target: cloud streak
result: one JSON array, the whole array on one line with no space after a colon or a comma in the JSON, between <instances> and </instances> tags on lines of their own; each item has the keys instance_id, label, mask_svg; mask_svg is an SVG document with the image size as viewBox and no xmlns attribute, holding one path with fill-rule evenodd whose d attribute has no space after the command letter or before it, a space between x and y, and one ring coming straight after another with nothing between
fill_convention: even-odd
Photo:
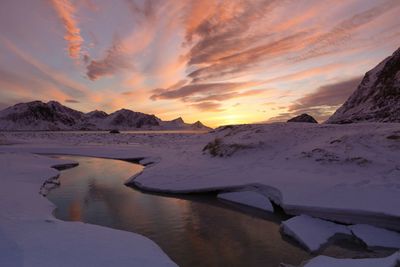
<instances>
[{"instance_id":1,"label":"cloud streak","mask_svg":"<svg viewBox=\"0 0 400 267\"><path fill-rule=\"evenodd\" d=\"M84 40L81 35L81 31L78 25L78 21L76 18L76 10L77 12L75 5L71 1L67 0L49 0L52 6L56 12L64 27L66 32L64 38L68 44L68 52L70 57L74 59L79 58L81 53L82 47Z\"/></svg>"},{"instance_id":2,"label":"cloud streak","mask_svg":"<svg viewBox=\"0 0 400 267\"><path fill-rule=\"evenodd\" d=\"M289 107L289 111L295 112L295 111L307 109L321 107L319 106L333 107L335 108L340 105L344 103L346 100L357 87L360 84L362 77L356 77L348 80L330 84L319 87L316 91L308 94L297 100L294 104Z\"/></svg>"},{"instance_id":3,"label":"cloud streak","mask_svg":"<svg viewBox=\"0 0 400 267\"><path fill-rule=\"evenodd\" d=\"M197 103L195 104L191 104L191 106L201 111L212 112L222 112L223 110L220 103L218 103L210 101L206 101L206 102Z\"/></svg>"},{"instance_id":4,"label":"cloud streak","mask_svg":"<svg viewBox=\"0 0 400 267\"><path fill-rule=\"evenodd\" d=\"M234 94L235 91L243 89L249 87L256 86L262 84L262 82L242 82L244 83L236 82L214 83L210 83L196 84L198 83L182 84L186 82L184 81L177 84L178 85L182 85L181 87L177 87L176 85L171 88L165 89L157 89L152 92L154 93L151 97L152 100L165 99L175 99L188 100L188 97L194 97L199 96L205 98L210 97L210 94L214 94L214 97L216 97L215 93L216 94L223 92L229 92Z\"/></svg>"},{"instance_id":5,"label":"cloud streak","mask_svg":"<svg viewBox=\"0 0 400 267\"><path fill-rule=\"evenodd\" d=\"M307 113L313 116L319 121L325 121L340 105L344 103L361 82L362 77L355 77L347 80L325 85L319 87L313 92L307 94L293 102L287 109L288 111L272 118L269 120L270 122L279 121L285 121L293 117L303 113Z\"/></svg>"}]
</instances>

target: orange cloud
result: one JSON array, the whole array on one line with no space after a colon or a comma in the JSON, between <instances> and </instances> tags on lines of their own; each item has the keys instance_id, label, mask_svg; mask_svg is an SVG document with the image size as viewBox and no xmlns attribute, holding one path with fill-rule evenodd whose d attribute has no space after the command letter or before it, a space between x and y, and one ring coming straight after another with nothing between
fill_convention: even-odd
<instances>
[{"instance_id":1,"label":"orange cloud","mask_svg":"<svg viewBox=\"0 0 400 267\"><path fill-rule=\"evenodd\" d=\"M81 53L83 41L84 41L81 35L80 29L78 26L78 22L75 16L76 12L76 7L68 0L50 0L51 5L55 10L63 25L66 31L64 38L68 43L68 52L71 58L79 58Z\"/></svg>"}]
</instances>

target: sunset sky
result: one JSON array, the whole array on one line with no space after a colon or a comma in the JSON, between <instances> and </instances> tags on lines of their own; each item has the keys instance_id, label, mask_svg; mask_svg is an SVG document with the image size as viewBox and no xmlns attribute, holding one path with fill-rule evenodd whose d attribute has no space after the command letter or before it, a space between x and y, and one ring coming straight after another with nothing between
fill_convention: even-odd
<instances>
[{"instance_id":1,"label":"sunset sky","mask_svg":"<svg viewBox=\"0 0 400 267\"><path fill-rule=\"evenodd\" d=\"M201 121L211 126L226 124L283 120L305 111L321 120L326 119L355 89L364 73L395 51L400 45L400 0L115 0L0 0L0 110L15 103L36 100L56 100L72 108L87 112L98 108L110 112L124 108L156 115L166 121L180 116L187 122Z\"/></svg>"}]
</instances>

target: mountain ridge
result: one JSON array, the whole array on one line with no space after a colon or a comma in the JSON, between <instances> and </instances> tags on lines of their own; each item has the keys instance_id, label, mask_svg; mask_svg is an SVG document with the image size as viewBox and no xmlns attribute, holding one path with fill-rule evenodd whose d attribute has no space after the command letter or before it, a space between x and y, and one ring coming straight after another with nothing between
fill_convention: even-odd
<instances>
[{"instance_id":1,"label":"mountain ridge","mask_svg":"<svg viewBox=\"0 0 400 267\"><path fill-rule=\"evenodd\" d=\"M385 59L372 69L366 73L360 84L350 97L346 101L325 123L339 124L361 122L400 122L400 47L393 54Z\"/></svg>"},{"instance_id":2,"label":"mountain ridge","mask_svg":"<svg viewBox=\"0 0 400 267\"><path fill-rule=\"evenodd\" d=\"M147 114L126 109L120 109L109 114L100 110L95 110L85 113L65 106L56 101L48 101L47 103L38 100L29 102L15 104L0 111L0 131L26 131L35 130L44 131L48 130L52 131L71 130L110 130L114 129L125 130L139 130L137 129L149 130L210 130L211 128L197 122L192 124L186 123L180 118L170 121L164 121L152 114Z\"/></svg>"}]
</instances>

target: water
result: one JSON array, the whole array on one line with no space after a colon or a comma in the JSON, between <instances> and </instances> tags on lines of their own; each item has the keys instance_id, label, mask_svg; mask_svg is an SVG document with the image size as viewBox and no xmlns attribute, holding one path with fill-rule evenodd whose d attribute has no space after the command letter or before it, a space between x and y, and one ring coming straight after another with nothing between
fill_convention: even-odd
<instances>
[{"instance_id":1,"label":"water","mask_svg":"<svg viewBox=\"0 0 400 267\"><path fill-rule=\"evenodd\" d=\"M120 130L119 129L120 133L129 134L160 134L158 135L165 134L203 134L209 132L205 130ZM89 131L81 130L61 131L63 130L57 131L49 131L45 130L41 131L33 130L9 131L1 131L0 129L0 133L3 132L14 134L23 133L39 133L66 134L64 133L71 134L109 134L109 130L95 130Z\"/></svg>"},{"instance_id":2,"label":"water","mask_svg":"<svg viewBox=\"0 0 400 267\"><path fill-rule=\"evenodd\" d=\"M59 219L73 221L80 221L138 233L148 237L154 241L180 266L278 266L282 262L297 265L310 257L305 251L289 240L283 239L279 231L279 225L280 219L277 215L273 215L246 208L239 208L216 199L214 195L192 197L184 199L144 193L124 185L125 181L132 175L142 170L142 166L122 161L105 159L70 156L64 156L60 158L78 161L80 165L78 167L62 171L60 178L61 186L51 191L48 198L56 204L55 216Z\"/></svg>"}]
</instances>

